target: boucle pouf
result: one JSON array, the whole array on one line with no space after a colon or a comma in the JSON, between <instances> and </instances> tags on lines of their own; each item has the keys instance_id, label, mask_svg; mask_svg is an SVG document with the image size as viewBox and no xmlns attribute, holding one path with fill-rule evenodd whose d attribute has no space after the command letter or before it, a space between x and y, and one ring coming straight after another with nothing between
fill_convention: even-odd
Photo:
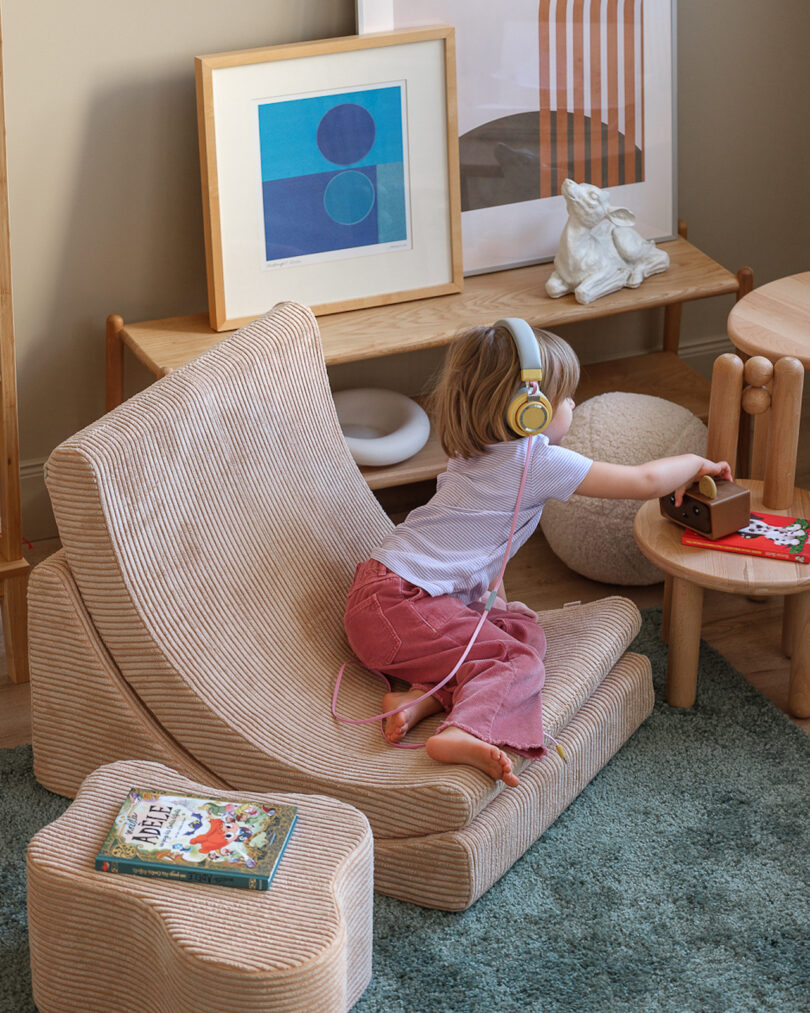
<instances>
[{"instance_id":1,"label":"boucle pouf","mask_svg":"<svg viewBox=\"0 0 810 1013\"><path fill-rule=\"evenodd\" d=\"M373 840L366 816L345 803L318 795L223 791L189 780L165 766L145 761L123 761L103 766L87 777L67 812L35 835L28 848L28 913L34 1000L41 1013L109 1013L126 1010L258 1013L344 1013L353 1006L370 981L372 966ZM208 797L236 797L268 804L281 803L299 806L298 820L268 892L95 871L93 861L128 791L133 785Z\"/></svg>"},{"instance_id":2,"label":"boucle pouf","mask_svg":"<svg viewBox=\"0 0 810 1013\"><path fill-rule=\"evenodd\" d=\"M572 423L563 445L596 460L627 465L636 465L652 459L687 453L706 454L707 427L689 409L654 396L620 392L612 392L593 397L575 408ZM641 505L640 501L602 499L574 496L568 503L550 500L543 509L541 528L553 552L572 570L590 579L614 585L650 585L664 580L663 572L644 557L636 545L633 534L633 519Z\"/></svg>"}]
</instances>

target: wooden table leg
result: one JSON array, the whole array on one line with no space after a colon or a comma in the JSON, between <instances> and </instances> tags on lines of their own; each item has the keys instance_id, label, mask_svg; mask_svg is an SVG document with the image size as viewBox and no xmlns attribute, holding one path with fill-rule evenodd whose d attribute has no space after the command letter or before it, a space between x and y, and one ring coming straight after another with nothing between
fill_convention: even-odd
<instances>
[{"instance_id":1,"label":"wooden table leg","mask_svg":"<svg viewBox=\"0 0 810 1013\"><path fill-rule=\"evenodd\" d=\"M791 665L788 698L788 709L797 718L810 718L810 591L789 596L786 600L786 616L790 616L787 628L792 639Z\"/></svg>"},{"instance_id":2,"label":"wooden table leg","mask_svg":"<svg viewBox=\"0 0 810 1013\"><path fill-rule=\"evenodd\" d=\"M672 707L691 707L695 702L696 697L700 635L702 620L703 588L686 580L672 576L671 581L671 594L669 638L669 651L666 686L666 700Z\"/></svg>"},{"instance_id":3,"label":"wooden table leg","mask_svg":"<svg viewBox=\"0 0 810 1013\"><path fill-rule=\"evenodd\" d=\"M120 332L124 326L123 317L114 313L107 318L106 333L106 369L105 410L109 411L121 404L123 400L123 343L120 337Z\"/></svg>"},{"instance_id":4,"label":"wooden table leg","mask_svg":"<svg viewBox=\"0 0 810 1013\"><path fill-rule=\"evenodd\" d=\"M784 598L782 621L781 642L782 651L787 658L791 658L793 654L796 618L795 611L800 595L789 595Z\"/></svg>"},{"instance_id":5,"label":"wooden table leg","mask_svg":"<svg viewBox=\"0 0 810 1013\"><path fill-rule=\"evenodd\" d=\"M661 638L663 643L667 644L669 639L669 635L671 608L672 576L667 574L665 578L663 600Z\"/></svg>"}]
</instances>

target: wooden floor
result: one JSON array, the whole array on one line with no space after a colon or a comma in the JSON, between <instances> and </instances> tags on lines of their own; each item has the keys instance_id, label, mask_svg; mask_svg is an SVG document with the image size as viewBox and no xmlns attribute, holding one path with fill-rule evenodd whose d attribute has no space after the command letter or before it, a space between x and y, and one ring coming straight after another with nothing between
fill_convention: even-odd
<instances>
[{"instance_id":1,"label":"wooden floor","mask_svg":"<svg viewBox=\"0 0 810 1013\"><path fill-rule=\"evenodd\" d=\"M786 713L789 661L781 654L781 599L753 602L743 597L705 591L702 638L716 649L757 688ZM539 531L520 551L509 565L505 582L509 597L521 599L535 609L549 609L573 601L588 601L614 594L626 596L642 608L661 604L663 584L641 587L611 586L591 581L571 571L551 552ZM0 651L0 747L10 747L31 742L29 685L10 684L4 667L5 663ZM796 484L810 488L810 425L804 425ZM52 540L38 543L25 553L32 566L56 550L60 542ZM810 718L794 722L810 734Z\"/></svg>"}]
</instances>

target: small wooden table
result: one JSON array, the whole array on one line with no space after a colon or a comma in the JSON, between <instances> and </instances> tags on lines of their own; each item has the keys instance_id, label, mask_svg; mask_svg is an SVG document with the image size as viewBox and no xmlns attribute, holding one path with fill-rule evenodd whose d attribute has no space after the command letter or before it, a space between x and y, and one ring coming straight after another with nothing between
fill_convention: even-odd
<instances>
[{"instance_id":1,"label":"small wooden table","mask_svg":"<svg viewBox=\"0 0 810 1013\"><path fill-rule=\"evenodd\" d=\"M791 659L788 706L796 717L810 717L810 637L806 633L810 619L810 565L777 560L681 545L682 528L661 516L658 500L650 500L639 509L634 522L635 539L644 556L663 570L667 577L664 608L665 621L664 638L669 645L666 691L666 699L673 707L691 707L696 699L698 664L704 588L757 597L786 596L786 607L792 615L788 624L792 642L784 645ZM763 482L736 479L751 490L751 511L810 517L810 492L796 489L796 497L788 509L778 510L762 505ZM666 623L671 610L674 622Z\"/></svg>"}]
</instances>

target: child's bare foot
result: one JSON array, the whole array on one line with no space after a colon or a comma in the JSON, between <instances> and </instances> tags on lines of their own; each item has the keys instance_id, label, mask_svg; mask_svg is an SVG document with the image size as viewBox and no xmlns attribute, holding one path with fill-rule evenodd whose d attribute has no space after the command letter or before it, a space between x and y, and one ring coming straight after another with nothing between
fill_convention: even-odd
<instances>
[{"instance_id":1,"label":"child's bare foot","mask_svg":"<svg viewBox=\"0 0 810 1013\"><path fill-rule=\"evenodd\" d=\"M520 783L512 770L512 764L505 752L498 747L484 742L471 734L455 726L449 726L426 741L426 752L435 760L446 763L461 763L471 765L481 770L495 780L503 780L506 785L514 787Z\"/></svg>"},{"instance_id":2,"label":"child's bare foot","mask_svg":"<svg viewBox=\"0 0 810 1013\"><path fill-rule=\"evenodd\" d=\"M398 713L383 719L383 733L390 742L397 743L401 741L407 732L424 719L442 709L435 695L427 698L406 708ZM386 712L408 704L423 695L423 690L412 689L404 692L389 692L384 695L382 701L382 711Z\"/></svg>"}]
</instances>

